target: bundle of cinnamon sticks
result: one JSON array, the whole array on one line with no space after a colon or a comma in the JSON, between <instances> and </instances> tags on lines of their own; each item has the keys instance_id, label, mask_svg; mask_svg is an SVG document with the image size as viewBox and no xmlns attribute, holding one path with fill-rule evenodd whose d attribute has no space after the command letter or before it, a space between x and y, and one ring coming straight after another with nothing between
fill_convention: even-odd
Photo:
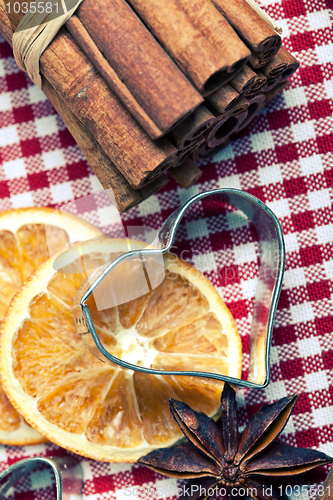
<instances>
[{"instance_id":1,"label":"bundle of cinnamon sticks","mask_svg":"<svg viewBox=\"0 0 333 500\"><path fill-rule=\"evenodd\" d=\"M281 44L281 38L263 18L244 0L113 0L84 0L43 53L40 59L43 90L63 120L104 187L112 188L119 210L125 211L141 202L167 183L166 170L186 189L200 178L201 170L194 162L206 158L228 142L231 135L247 126L261 108L288 84L288 80L300 64ZM26 10L25 0L0 1L0 30L9 43ZM17 7L25 5L25 10Z\"/></svg>"}]
</instances>

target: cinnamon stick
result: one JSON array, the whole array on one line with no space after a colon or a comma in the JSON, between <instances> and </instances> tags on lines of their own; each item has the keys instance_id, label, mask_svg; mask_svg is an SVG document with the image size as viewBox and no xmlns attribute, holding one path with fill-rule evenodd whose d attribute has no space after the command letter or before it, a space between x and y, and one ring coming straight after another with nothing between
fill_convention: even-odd
<instances>
[{"instance_id":1,"label":"cinnamon stick","mask_svg":"<svg viewBox=\"0 0 333 500\"><path fill-rule=\"evenodd\" d=\"M202 170L189 158L186 158L183 164L176 168L170 168L168 172L183 188L187 189L194 185L200 178L202 174Z\"/></svg>"},{"instance_id":2,"label":"cinnamon stick","mask_svg":"<svg viewBox=\"0 0 333 500\"><path fill-rule=\"evenodd\" d=\"M62 28L49 46L42 55L40 61L41 72L51 84L74 114L90 131L113 163L135 189L141 188L169 166L176 152L174 147L165 137L154 142L138 124L115 95L108 87L88 58L76 44L66 29ZM16 14L11 7L9 19L14 30L23 16L22 12ZM3 14L7 16L3 0L1 0ZM10 0L12 5L15 0Z\"/></svg>"},{"instance_id":3,"label":"cinnamon stick","mask_svg":"<svg viewBox=\"0 0 333 500\"><path fill-rule=\"evenodd\" d=\"M235 132L238 132L242 130L247 127L249 123L253 120L261 108L264 106L266 98L264 94L263 93L259 93L259 94L252 97L248 99L249 105L247 112L247 116L244 121L240 122L240 123Z\"/></svg>"},{"instance_id":4,"label":"cinnamon stick","mask_svg":"<svg viewBox=\"0 0 333 500\"><path fill-rule=\"evenodd\" d=\"M281 38L245 0L216 0L211 0L234 28L239 35L252 50L255 55L259 55L261 60L265 59L278 51L281 45Z\"/></svg>"},{"instance_id":5,"label":"cinnamon stick","mask_svg":"<svg viewBox=\"0 0 333 500\"><path fill-rule=\"evenodd\" d=\"M225 72L225 60L194 23L188 15L181 7L177 0L127 0L169 54L187 76L191 80L202 95L208 95L222 85Z\"/></svg>"},{"instance_id":6,"label":"cinnamon stick","mask_svg":"<svg viewBox=\"0 0 333 500\"><path fill-rule=\"evenodd\" d=\"M235 105L237 101L239 101L240 97L239 93L229 84L226 84L217 91L207 97L207 100L219 113L223 113L228 110Z\"/></svg>"},{"instance_id":7,"label":"cinnamon stick","mask_svg":"<svg viewBox=\"0 0 333 500\"><path fill-rule=\"evenodd\" d=\"M69 109L61 98L45 78L43 76L43 91L64 122L66 126L99 179L104 189L112 189L119 212L125 212L142 201L162 187L167 183L167 179L164 175L154 181L140 191L135 191L121 174L110 160L92 135L83 124L81 124L75 116ZM2 4L0 2L0 30L10 45L11 39L13 33L7 16L3 16Z\"/></svg>"},{"instance_id":8,"label":"cinnamon stick","mask_svg":"<svg viewBox=\"0 0 333 500\"><path fill-rule=\"evenodd\" d=\"M281 75L281 81L285 81L290 78L295 71L299 68L300 64L300 63L288 50L283 47L281 47L281 55L286 58L285 59L287 63L287 67Z\"/></svg>"},{"instance_id":9,"label":"cinnamon stick","mask_svg":"<svg viewBox=\"0 0 333 500\"><path fill-rule=\"evenodd\" d=\"M281 75L277 75L279 76L275 76L267 78L266 84L263 86L262 91L264 92L268 91L272 89L278 84L281 79Z\"/></svg>"},{"instance_id":10,"label":"cinnamon stick","mask_svg":"<svg viewBox=\"0 0 333 500\"><path fill-rule=\"evenodd\" d=\"M243 69L230 81L230 85L241 95L245 94L252 86L257 76L256 72L253 71L249 66L245 65Z\"/></svg>"},{"instance_id":11,"label":"cinnamon stick","mask_svg":"<svg viewBox=\"0 0 333 500\"><path fill-rule=\"evenodd\" d=\"M170 139L179 151L187 148L210 128L216 119L215 115L208 110L206 106L202 105L200 107L179 125L172 130L169 135Z\"/></svg>"},{"instance_id":12,"label":"cinnamon stick","mask_svg":"<svg viewBox=\"0 0 333 500\"><path fill-rule=\"evenodd\" d=\"M263 94L265 94L265 98L264 107L280 93L286 88L289 86L290 82L287 80L283 81L280 81L275 87L268 91Z\"/></svg>"},{"instance_id":13,"label":"cinnamon stick","mask_svg":"<svg viewBox=\"0 0 333 500\"><path fill-rule=\"evenodd\" d=\"M229 144L230 140L228 137L225 142L216 147L209 147L206 142L205 144L204 144L194 152L193 157L193 161L198 163L209 158L213 156L220 151Z\"/></svg>"},{"instance_id":14,"label":"cinnamon stick","mask_svg":"<svg viewBox=\"0 0 333 500\"><path fill-rule=\"evenodd\" d=\"M209 134L206 142L208 147L212 148L217 147L226 142L233 133L238 129L239 125L243 123L246 120L248 112L246 109L245 111L239 114L233 115L228 115L222 118L213 128Z\"/></svg>"},{"instance_id":15,"label":"cinnamon stick","mask_svg":"<svg viewBox=\"0 0 333 500\"><path fill-rule=\"evenodd\" d=\"M197 26L215 48L223 57L225 61L224 69L225 73L224 75L221 74L221 82L226 83L243 68L251 53L246 45L242 41L223 15L219 12L210 0L178 0L178 2L191 19Z\"/></svg>"},{"instance_id":16,"label":"cinnamon stick","mask_svg":"<svg viewBox=\"0 0 333 500\"><path fill-rule=\"evenodd\" d=\"M253 96L255 94L260 90L263 88L267 81L267 80L266 76L262 73L258 71L257 70L256 75L256 76L250 87L245 93L245 97Z\"/></svg>"},{"instance_id":17,"label":"cinnamon stick","mask_svg":"<svg viewBox=\"0 0 333 500\"><path fill-rule=\"evenodd\" d=\"M174 165L175 168L179 168L187 157L191 156L198 148L200 148L203 143L205 143L206 139L207 138L201 137L200 137L195 141L190 145L190 146L185 149L178 151L178 152L176 156L177 160L175 164Z\"/></svg>"},{"instance_id":18,"label":"cinnamon stick","mask_svg":"<svg viewBox=\"0 0 333 500\"><path fill-rule=\"evenodd\" d=\"M85 29L100 50L118 78L118 86L121 81L133 99L160 130L160 135L164 134L194 110L203 100L199 94L144 25L125 0L85 0L76 11L77 18L73 17L66 25L78 42L77 31L73 32L78 19L83 23ZM112 89L122 98L115 90L114 77L107 80ZM92 61L96 67L99 59L95 51L92 55ZM152 138L157 138L158 134L145 128ZM83 47L81 41L80 45L86 53L89 48L86 43ZM133 107L127 107L131 112ZM133 115L139 121L137 116Z\"/></svg>"}]
</instances>

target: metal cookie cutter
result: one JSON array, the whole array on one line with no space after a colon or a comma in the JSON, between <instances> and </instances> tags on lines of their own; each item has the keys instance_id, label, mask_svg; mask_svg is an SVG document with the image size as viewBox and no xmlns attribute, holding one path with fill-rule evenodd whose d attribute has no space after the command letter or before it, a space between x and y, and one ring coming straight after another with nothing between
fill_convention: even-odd
<instances>
[{"instance_id":1,"label":"metal cookie cutter","mask_svg":"<svg viewBox=\"0 0 333 500\"><path fill-rule=\"evenodd\" d=\"M79 462L72 457L68 456L64 457L60 456L58 457L34 457L21 460L15 463L0 473L0 499L4 498L7 491L23 477L35 469L41 464L50 466L55 476L56 492L56 500L82 500L82 488L83 484L81 467Z\"/></svg>"},{"instance_id":2,"label":"metal cookie cutter","mask_svg":"<svg viewBox=\"0 0 333 500\"><path fill-rule=\"evenodd\" d=\"M82 337L91 352L101 360L112 365L116 364L125 368L152 374L169 375L185 375L203 377L226 381L233 384L253 388L265 388L269 382L269 356L274 317L276 310L283 277L285 255L283 235L279 221L271 210L257 198L241 190L230 188L223 188L197 194L169 216L158 232L157 243L154 248L130 249L105 266L94 271L81 287L74 300L73 311L76 330ZM217 198L223 202L233 206L245 214L255 227L259 238L259 256L260 260L258 280L249 338L250 342L249 357L249 372L248 381L216 373L212 373L196 371L169 371L152 369L147 366L140 366L118 358L106 350L97 334L87 303L88 298L107 282L112 284L112 279L117 279L120 287L127 286L121 283L123 272L117 272L117 268L124 270L124 266L132 266L134 272L127 273L135 277L137 263L141 264L151 289L158 285L158 266L154 266L153 259L167 252L172 246L178 226L186 211L195 203L209 196ZM121 297L113 305L129 302L130 298L124 301ZM102 295L109 295L108 290L105 286ZM133 288L133 283L127 289Z\"/></svg>"}]
</instances>

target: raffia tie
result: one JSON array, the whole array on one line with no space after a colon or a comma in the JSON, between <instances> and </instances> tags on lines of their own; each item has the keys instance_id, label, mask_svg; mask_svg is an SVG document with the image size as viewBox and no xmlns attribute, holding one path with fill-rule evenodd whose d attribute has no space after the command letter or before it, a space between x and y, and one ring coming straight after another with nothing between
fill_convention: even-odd
<instances>
[{"instance_id":1,"label":"raffia tie","mask_svg":"<svg viewBox=\"0 0 333 500\"><path fill-rule=\"evenodd\" d=\"M12 38L14 56L18 65L23 71L27 72L31 80L42 89L42 82L39 63L41 55L52 41L60 29L74 13L83 0L77 0L72 8L68 11L64 0L56 0L52 2L53 8L51 13L35 13L27 12L20 22ZM58 4L58 9L63 8L64 14L60 15L53 19L55 10Z\"/></svg>"}]
</instances>

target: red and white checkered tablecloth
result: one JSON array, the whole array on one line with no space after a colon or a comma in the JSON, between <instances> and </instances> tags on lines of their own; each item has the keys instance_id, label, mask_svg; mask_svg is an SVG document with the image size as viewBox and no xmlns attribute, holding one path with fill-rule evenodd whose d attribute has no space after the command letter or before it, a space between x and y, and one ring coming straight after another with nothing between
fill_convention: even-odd
<instances>
[{"instance_id":1,"label":"red and white checkered tablecloth","mask_svg":"<svg viewBox=\"0 0 333 500\"><path fill-rule=\"evenodd\" d=\"M296 408L280 439L296 447L312 447L333 456L333 215L333 7L332 0L263 0L259 3L283 28L283 43L301 62L300 70L293 76L291 86L261 111L252 124L211 160L203 164L203 175L199 184L187 191L179 187L173 180L157 194L126 214L123 219L129 224L159 227L167 216L193 194L218 187L236 187L251 193L267 204L279 218L284 232L286 247L286 269L273 334L271 358L271 382L265 390L238 390L238 401L241 427L266 402L272 402L283 396L296 392L300 395ZM10 47L0 35L0 210L28 206L59 206L100 189L99 182L60 119L42 93L16 65ZM205 209L200 209L195 217L201 218L200 233L193 241L191 222L184 226L179 238L192 243L193 262L208 274L234 314L244 342L254 296L256 265L255 247L251 227L234 213L225 213L218 220L207 219ZM108 464L81 458L84 476L84 500L177 498L177 482L135 464ZM33 472L8 496L12 500L52 499L55 492L50 472ZM22 458L38 455L62 454L63 450L52 444L24 448L0 446L0 470ZM322 483L328 468L322 468L286 481L285 485L295 486ZM221 240L227 257L228 274L210 274L207 263L200 260L200 252L205 251L213 264L219 263ZM294 487L293 500L306 498Z\"/></svg>"}]
</instances>

